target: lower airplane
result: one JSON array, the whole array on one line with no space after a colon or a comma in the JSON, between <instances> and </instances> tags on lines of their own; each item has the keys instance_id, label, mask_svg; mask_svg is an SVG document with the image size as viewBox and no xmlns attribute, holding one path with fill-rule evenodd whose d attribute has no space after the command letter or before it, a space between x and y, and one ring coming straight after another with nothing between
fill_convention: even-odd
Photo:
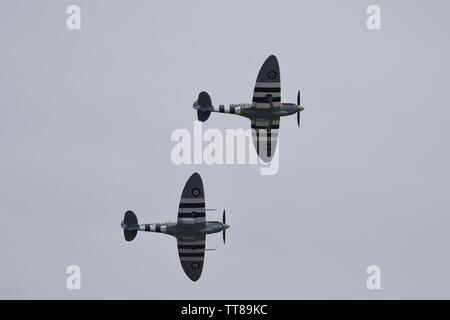
<instances>
[{"instance_id":1,"label":"lower airplane","mask_svg":"<svg viewBox=\"0 0 450 320\"><path fill-rule=\"evenodd\" d=\"M121 226L124 230L124 236L127 241L132 241L136 236L138 231L165 233L173 236L177 238L178 252L181 264L186 274L192 281L196 281L200 278L203 268L205 251L206 235L216 233L222 232L224 244L226 237L226 229L230 228L226 223L225 209L223 212L223 221L206 221L205 216L205 212L209 210L205 208L205 198L203 184L201 177L198 173L193 173L185 185L182 193L178 211L178 218L176 223L167 223L139 224L136 216L133 211L127 211L124 216Z\"/></svg>"}]
</instances>

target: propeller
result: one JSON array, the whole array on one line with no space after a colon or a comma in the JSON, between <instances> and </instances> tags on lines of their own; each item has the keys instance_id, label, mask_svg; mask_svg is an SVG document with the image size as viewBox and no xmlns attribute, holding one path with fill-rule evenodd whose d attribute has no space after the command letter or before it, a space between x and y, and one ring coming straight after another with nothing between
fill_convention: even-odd
<instances>
[{"instance_id":1,"label":"propeller","mask_svg":"<svg viewBox=\"0 0 450 320\"><path fill-rule=\"evenodd\" d=\"M223 231L223 241L225 244L226 240L226 229L224 226ZM225 208L223 211L223 223L225 226L226 222L226 219Z\"/></svg>"},{"instance_id":2,"label":"propeller","mask_svg":"<svg viewBox=\"0 0 450 320\"><path fill-rule=\"evenodd\" d=\"M297 99L297 106L300 107L300 103L301 97L300 90L298 90ZM298 127L300 127L300 108L298 108L297 115L297 119Z\"/></svg>"}]
</instances>

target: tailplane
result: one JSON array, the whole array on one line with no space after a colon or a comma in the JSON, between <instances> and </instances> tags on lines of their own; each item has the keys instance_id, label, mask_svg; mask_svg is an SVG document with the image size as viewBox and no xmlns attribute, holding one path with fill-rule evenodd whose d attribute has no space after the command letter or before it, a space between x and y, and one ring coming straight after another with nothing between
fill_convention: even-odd
<instances>
[{"instance_id":1,"label":"tailplane","mask_svg":"<svg viewBox=\"0 0 450 320\"><path fill-rule=\"evenodd\" d=\"M208 93L203 91L199 95L198 100L194 102L193 107L197 110L197 114L198 120L202 122L206 121L209 117L213 108L211 99Z\"/></svg>"},{"instance_id":2,"label":"tailplane","mask_svg":"<svg viewBox=\"0 0 450 320\"><path fill-rule=\"evenodd\" d=\"M138 220L136 216L133 211L129 210L125 213L124 218L123 222L122 220L121 226L124 230L124 236L126 241L132 241L136 236L139 228L138 224Z\"/></svg>"}]
</instances>

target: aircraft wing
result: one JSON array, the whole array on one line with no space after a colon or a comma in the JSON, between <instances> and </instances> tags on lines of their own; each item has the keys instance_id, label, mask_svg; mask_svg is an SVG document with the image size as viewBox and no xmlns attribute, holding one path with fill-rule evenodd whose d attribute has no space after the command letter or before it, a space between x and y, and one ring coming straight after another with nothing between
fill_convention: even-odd
<instances>
[{"instance_id":1,"label":"aircraft wing","mask_svg":"<svg viewBox=\"0 0 450 320\"><path fill-rule=\"evenodd\" d=\"M270 162L275 152L276 147L278 139L278 134L280 117L273 120L265 120L261 119L251 120L252 136L253 143L259 157L265 162Z\"/></svg>"},{"instance_id":2,"label":"aircraft wing","mask_svg":"<svg viewBox=\"0 0 450 320\"><path fill-rule=\"evenodd\" d=\"M255 104L257 109L267 109L272 107L281 107L281 99L280 76L279 64L277 59L274 55L270 55L266 60L262 66L258 74L254 90L253 97L253 104Z\"/></svg>"},{"instance_id":3,"label":"aircraft wing","mask_svg":"<svg viewBox=\"0 0 450 320\"><path fill-rule=\"evenodd\" d=\"M206 235L197 233L196 235L191 238L185 237L187 236L177 238L177 241L179 258L184 271L189 278L193 281L197 281L200 277L202 272L204 262L205 246Z\"/></svg>"},{"instance_id":4,"label":"aircraft wing","mask_svg":"<svg viewBox=\"0 0 450 320\"><path fill-rule=\"evenodd\" d=\"M177 223L183 229L182 234L177 235L178 252L183 269L188 277L193 281L199 280L202 271L204 258L206 236L197 232L206 226L205 217L205 198L202 180L198 173L193 173L185 185L182 193L179 206Z\"/></svg>"},{"instance_id":5,"label":"aircraft wing","mask_svg":"<svg viewBox=\"0 0 450 320\"><path fill-rule=\"evenodd\" d=\"M205 201L203 185L201 177L198 173L194 173L188 180L185 185L182 193L179 205L178 216L178 223L184 226L194 226L201 227L205 226Z\"/></svg>"}]
</instances>

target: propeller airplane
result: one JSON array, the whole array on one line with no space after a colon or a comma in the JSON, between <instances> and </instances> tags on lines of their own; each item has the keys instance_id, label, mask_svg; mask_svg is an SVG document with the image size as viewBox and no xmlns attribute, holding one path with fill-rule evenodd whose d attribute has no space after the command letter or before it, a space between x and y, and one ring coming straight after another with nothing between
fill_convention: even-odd
<instances>
[{"instance_id":1,"label":"propeller airplane","mask_svg":"<svg viewBox=\"0 0 450 320\"><path fill-rule=\"evenodd\" d=\"M205 198L203 184L201 177L198 173L194 173L187 181L182 192L181 198L178 211L178 218L176 223L162 223L140 224L134 212L130 210L126 211L121 226L124 231L124 236L126 241L132 241L136 236L138 231L142 231L162 233L168 234L174 236L177 240L178 253L181 264L185 273L192 281L196 281L200 278L203 268L205 251L206 235L216 233L222 232L224 244L226 239L226 229L230 228L226 223L226 214L224 209L223 211L222 222L216 221L206 221L205 216L205 212L215 209L205 209Z\"/></svg>"},{"instance_id":2,"label":"propeller airplane","mask_svg":"<svg viewBox=\"0 0 450 320\"><path fill-rule=\"evenodd\" d=\"M251 123L253 143L259 157L265 162L270 162L275 152L278 139L278 133L280 121L280 117L296 114L298 127L300 124L300 113L305 109L301 104L301 95L299 90L297 94L297 99L296 103L281 103L281 96L280 77L279 64L277 59L273 54L267 58L259 71L254 89L252 103L234 104L213 106L212 101L208 93L203 91L199 95L193 106L197 111L197 117L199 121L203 122L207 120L212 112L236 114L250 119Z\"/></svg>"}]
</instances>

